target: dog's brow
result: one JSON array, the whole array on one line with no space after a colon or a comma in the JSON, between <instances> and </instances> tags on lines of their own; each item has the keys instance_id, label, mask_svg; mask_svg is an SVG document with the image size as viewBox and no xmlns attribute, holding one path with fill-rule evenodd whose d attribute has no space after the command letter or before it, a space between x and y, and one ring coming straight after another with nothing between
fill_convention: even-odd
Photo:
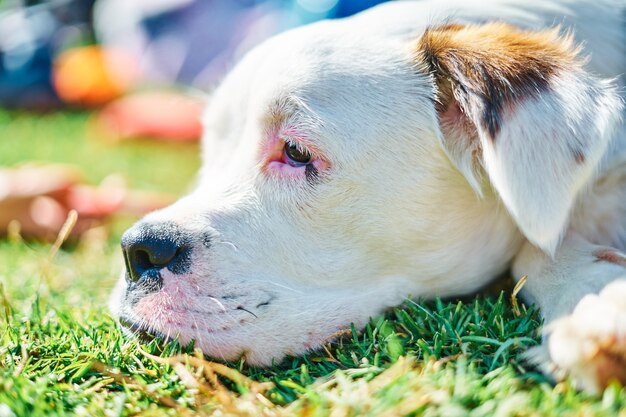
<instances>
[{"instance_id":1,"label":"dog's brow","mask_svg":"<svg viewBox=\"0 0 626 417\"><path fill-rule=\"evenodd\" d=\"M273 131L277 130L286 123L288 119L298 111L299 107L297 103L294 99L288 96L284 96L276 99L270 104L262 120L263 128L267 131Z\"/></svg>"},{"instance_id":2,"label":"dog's brow","mask_svg":"<svg viewBox=\"0 0 626 417\"><path fill-rule=\"evenodd\" d=\"M263 126L266 131L271 131L279 129L288 119L288 115L282 110L275 107L270 107L270 108L263 120Z\"/></svg>"}]
</instances>

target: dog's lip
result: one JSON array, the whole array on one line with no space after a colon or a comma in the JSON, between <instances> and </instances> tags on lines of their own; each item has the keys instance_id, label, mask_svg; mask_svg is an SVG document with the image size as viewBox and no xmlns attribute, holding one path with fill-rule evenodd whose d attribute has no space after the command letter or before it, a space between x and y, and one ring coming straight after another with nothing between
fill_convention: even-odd
<instances>
[{"instance_id":1,"label":"dog's lip","mask_svg":"<svg viewBox=\"0 0 626 417\"><path fill-rule=\"evenodd\" d=\"M166 343L170 341L171 339L161 332L147 325L138 323L127 317L121 316L118 321L123 328L128 331L132 333L132 335L138 339L143 342L149 342L155 339L158 339Z\"/></svg>"},{"instance_id":2,"label":"dog's lip","mask_svg":"<svg viewBox=\"0 0 626 417\"><path fill-rule=\"evenodd\" d=\"M144 343L157 339L165 343L172 341L175 339L148 325L139 323L125 316L119 316L118 321L122 328ZM232 330L231 326L226 328L216 329L209 332L213 334L226 333Z\"/></svg>"}]
</instances>

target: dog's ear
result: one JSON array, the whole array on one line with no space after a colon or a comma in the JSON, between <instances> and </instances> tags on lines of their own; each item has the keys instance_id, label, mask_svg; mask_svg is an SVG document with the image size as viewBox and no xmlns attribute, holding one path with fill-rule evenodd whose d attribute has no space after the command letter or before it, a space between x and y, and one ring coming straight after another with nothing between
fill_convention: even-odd
<instances>
[{"instance_id":1,"label":"dog's ear","mask_svg":"<svg viewBox=\"0 0 626 417\"><path fill-rule=\"evenodd\" d=\"M418 42L416 58L420 69L433 76L443 144L451 159L479 193L481 166L509 212L527 238L546 252L553 253L559 242L577 195L593 175L619 121L621 103L611 83L593 77L583 70L584 62L570 36L560 36L557 29L530 33L502 23L490 23L482 25L445 25L428 29Z\"/></svg>"}]
</instances>

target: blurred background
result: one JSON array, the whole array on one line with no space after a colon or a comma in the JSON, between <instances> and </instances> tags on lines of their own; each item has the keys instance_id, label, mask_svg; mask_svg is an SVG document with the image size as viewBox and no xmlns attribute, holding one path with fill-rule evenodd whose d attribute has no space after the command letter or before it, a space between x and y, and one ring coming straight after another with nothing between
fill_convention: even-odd
<instances>
[{"instance_id":1,"label":"blurred background","mask_svg":"<svg viewBox=\"0 0 626 417\"><path fill-rule=\"evenodd\" d=\"M287 29L322 19L345 17L382 2L378 0L66 0L33 1L0 0L0 236L13 240L54 240L72 210L79 215L69 237L70 241L96 235L105 241L114 242L124 228L142 214L168 204L187 191L198 167L198 141L201 134L200 116L204 104L221 78L247 51L270 36Z\"/></svg>"}]
</instances>

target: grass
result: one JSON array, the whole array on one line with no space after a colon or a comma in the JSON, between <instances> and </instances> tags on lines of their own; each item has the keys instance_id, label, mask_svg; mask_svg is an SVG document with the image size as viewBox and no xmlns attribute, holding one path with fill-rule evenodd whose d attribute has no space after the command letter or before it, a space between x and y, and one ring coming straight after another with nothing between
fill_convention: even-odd
<instances>
[{"instance_id":1,"label":"grass","mask_svg":"<svg viewBox=\"0 0 626 417\"><path fill-rule=\"evenodd\" d=\"M539 316L533 308L512 308L509 289L473 299L424 302L409 301L381 317L374 318L365 329L347 329L340 340L304 357L290 359L269 369L254 369L242 363L216 364L198 356L190 346L143 344L125 338L106 310L107 296L122 267L118 246L119 235L132 219L118 219L108 227L109 234L97 234L51 257L51 245L15 240L0 242L0 416L159 416L163 415L336 416L557 416L626 415L626 391L617 385L609 387L600 397L577 393L568 381L553 385L522 359L524 350L539 343ZM97 183L113 171L123 173L133 187L183 194L199 163L195 146L140 143L109 144L90 136L88 115L67 113L39 116L0 113L0 165L12 165L32 160L74 163L83 168L88 182Z\"/></svg>"}]
</instances>

